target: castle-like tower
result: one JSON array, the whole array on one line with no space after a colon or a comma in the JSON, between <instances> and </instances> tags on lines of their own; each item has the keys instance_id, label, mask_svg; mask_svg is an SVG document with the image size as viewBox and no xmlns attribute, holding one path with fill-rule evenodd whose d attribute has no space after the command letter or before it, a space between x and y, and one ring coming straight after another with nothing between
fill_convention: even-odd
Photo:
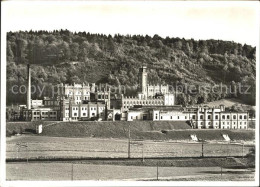
<instances>
[{"instance_id":1,"label":"castle-like tower","mask_svg":"<svg viewBox=\"0 0 260 187\"><path fill-rule=\"evenodd\" d=\"M148 76L147 67L145 66L141 66L143 67L139 68L138 79L138 97L141 98L150 98L156 96L157 94L162 95L169 94L169 86L167 85L149 85L148 82Z\"/></svg>"},{"instance_id":2,"label":"castle-like tower","mask_svg":"<svg viewBox=\"0 0 260 187\"><path fill-rule=\"evenodd\" d=\"M147 75L147 67L145 66L141 66L143 67L139 68L138 80L139 86L138 84L139 88L138 91L143 94L146 95L147 93L147 78L148 80Z\"/></svg>"}]
</instances>

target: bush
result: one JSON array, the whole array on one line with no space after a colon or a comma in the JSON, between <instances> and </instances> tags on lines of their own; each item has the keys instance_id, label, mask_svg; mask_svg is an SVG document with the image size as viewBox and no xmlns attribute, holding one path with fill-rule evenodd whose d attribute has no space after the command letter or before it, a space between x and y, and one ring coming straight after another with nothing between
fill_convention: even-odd
<instances>
[{"instance_id":1,"label":"bush","mask_svg":"<svg viewBox=\"0 0 260 187\"><path fill-rule=\"evenodd\" d=\"M12 135L15 135L19 133L15 130L13 130L12 133Z\"/></svg>"},{"instance_id":2,"label":"bush","mask_svg":"<svg viewBox=\"0 0 260 187\"><path fill-rule=\"evenodd\" d=\"M6 130L6 137L11 137L13 134L10 130Z\"/></svg>"},{"instance_id":3,"label":"bush","mask_svg":"<svg viewBox=\"0 0 260 187\"><path fill-rule=\"evenodd\" d=\"M249 153L246 155L247 159L247 165L250 167L255 167L255 147L251 147L253 148L250 148Z\"/></svg>"}]
</instances>

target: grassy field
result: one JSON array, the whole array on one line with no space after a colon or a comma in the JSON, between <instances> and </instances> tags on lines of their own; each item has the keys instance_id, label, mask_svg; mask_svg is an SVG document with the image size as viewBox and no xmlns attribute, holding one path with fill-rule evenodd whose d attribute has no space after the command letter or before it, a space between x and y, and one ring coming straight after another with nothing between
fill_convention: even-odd
<instances>
[{"instance_id":1,"label":"grassy field","mask_svg":"<svg viewBox=\"0 0 260 187\"><path fill-rule=\"evenodd\" d=\"M27 163L29 164L21 163L12 163L7 165L7 180L155 180L157 176L157 171L156 167L138 166L98 165L80 164L74 163L72 166L72 163ZM217 167L163 167L159 167L158 171L159 175L158 176L159 180L165 180L178 177L180 181L189 178L194 177L205 176L215 176L217 172L219 176L221 168ZM223 169L223 175L225 176L229 170L229 175L233 174L232 177L240 177L244 175L244 174L253 173L248 170L242 169L244 170ZM255 179L252 176L251 180ZM73 172L71 171L73 166ZM199 178L196 180L200 180Z\"/></svg>"},{"instance_id":2,"label":"grassy field","mask_svg":"<svg viewBox=\"0 0 260 187\"><path fill-rule=\"evenodd\" d=\"M52 157L64 158L99 157L128 157L128 139L111 139L91 138L81 137L83 138L53 137L41 136L35 135L31 136L27 135L20 136L7 138L7 143L6 154L7 158L36 158L40 157L45 158L54 158ZM202 153L202 147L201 143L195 143L191 141L175 142L177 141L155 141L149 140L143 141L143 147L142 142L131 140L131 157L137 157L141 158L143 154L146 157L199 157ZM203 147L204 156L242 156L247 154L252 146L246 145L245 144L243 152L243 146L239 144L215 143L205 143ZM18 149L17 142L28 146L27 148L23 147Z\"/></svg>"},{"instance_id":3,"label":"grassy field","mask_svg":"<svg viewBox=\"0 0 260 187\"><path fill-rule=\"evenodd\" d=\"M247 170L233 171L228 170L222 172L222 176L220 171L214 172L214 175L211 171L211 174L196 175L190 176L180 176L169 178L162 178L158 180L161 181L254 181L255 179L255 173ZM154 180L148 180L151 181L156 181Z\"/></svg>"}]
</instances>

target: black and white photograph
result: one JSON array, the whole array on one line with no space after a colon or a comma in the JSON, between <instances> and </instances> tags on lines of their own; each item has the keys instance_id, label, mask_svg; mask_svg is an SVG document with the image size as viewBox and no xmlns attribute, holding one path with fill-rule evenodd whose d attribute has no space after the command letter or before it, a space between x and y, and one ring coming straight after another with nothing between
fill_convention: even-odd
<instances>
[{"instance_id":1,"label":"black and white photograph","mask_svg":"<svg viewBox=\"0 0 260 187\"><path fill-rule=\"evenodd\" d=\"M1 1L1 185L5 187L18 186L183 186L259 186L259 26L260 1L61 1L7 1Z\"/></svg>"}]
</instances>

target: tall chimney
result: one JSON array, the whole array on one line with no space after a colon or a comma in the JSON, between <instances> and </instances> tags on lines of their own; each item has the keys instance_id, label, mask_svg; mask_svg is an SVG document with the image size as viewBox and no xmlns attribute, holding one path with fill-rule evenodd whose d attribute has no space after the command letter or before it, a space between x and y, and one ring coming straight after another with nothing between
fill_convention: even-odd
<instances>
[{"instance_id":1,"label":"tall chimney","mask_svg":"<svg viewBox=\"0 0 260 187\"><path fill-rule=\"evenodd\" d=\"M27 109L31 109L31 77L30 66L28 63L27 68Z\"/></svg>"}]
</instances>

